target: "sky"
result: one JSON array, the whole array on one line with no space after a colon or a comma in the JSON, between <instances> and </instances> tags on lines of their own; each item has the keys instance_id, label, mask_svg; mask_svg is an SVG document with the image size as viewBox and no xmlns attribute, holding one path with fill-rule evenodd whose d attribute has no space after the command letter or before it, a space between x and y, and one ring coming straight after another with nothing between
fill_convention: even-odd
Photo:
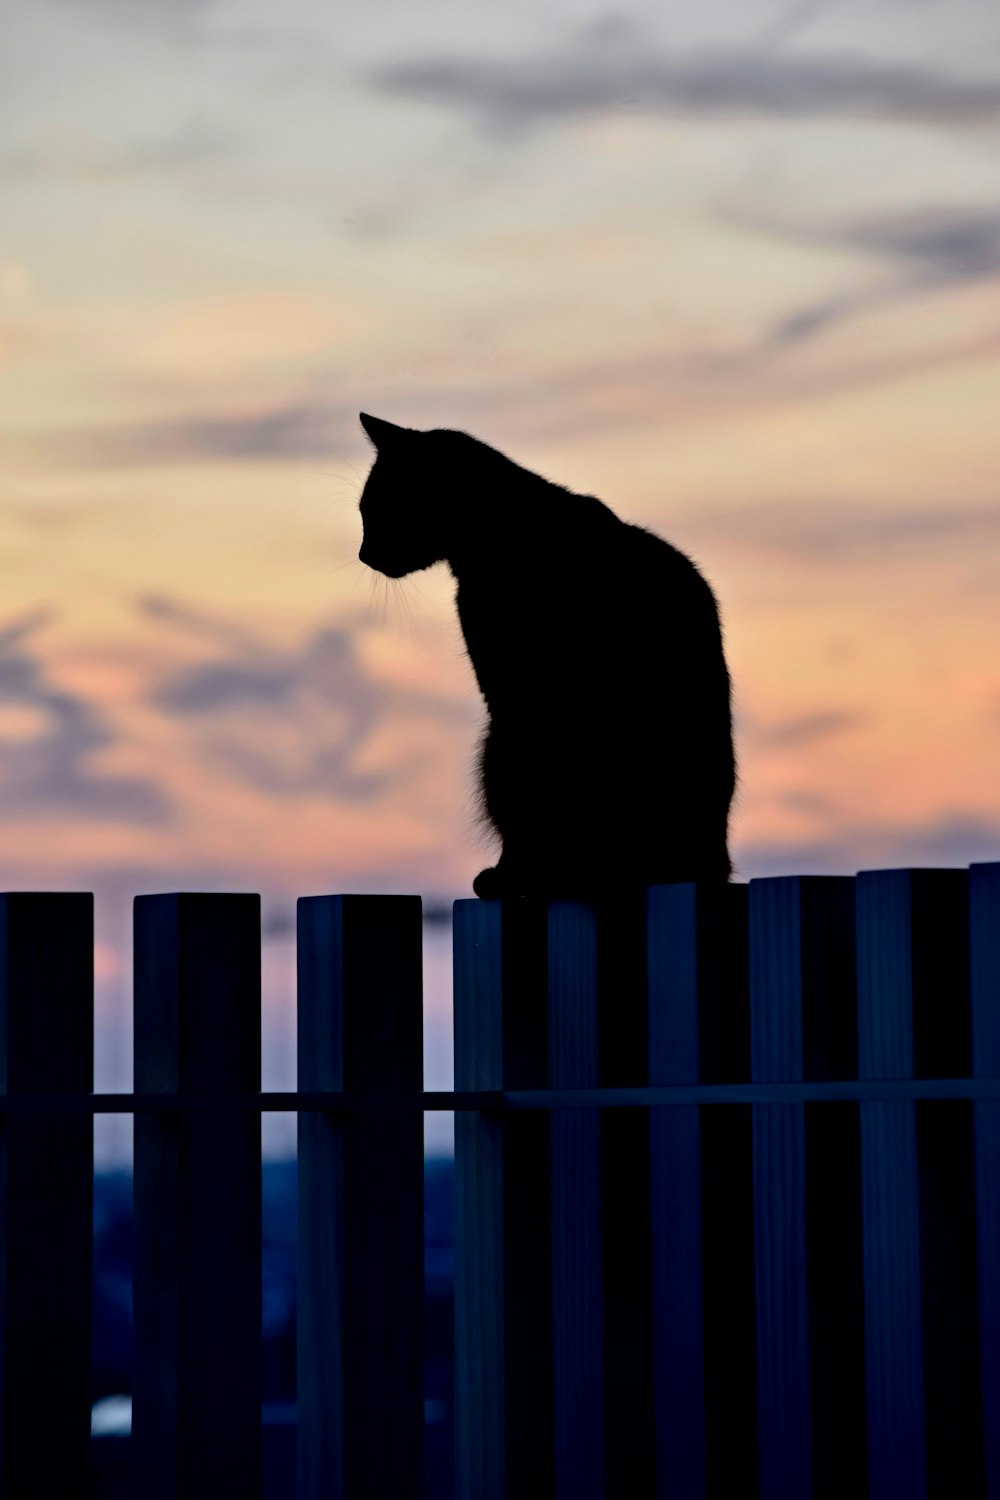
<instances>
[{"instance_id":1,"label":"sky","mask_svg":"<svg viewBox=\"0 0 1000 1500\"><path fill-rule=\"evenodd\" d=\"M696 6L551 0L380 0L351 10L307 0L6 0L0 76L0 871L5 887L96 890L100 970L111 994L127 963L127 902L140 890L260 889L273 931L288 923L298 893L413 890L438 903L463 894L489 855L471 814L472 758L482 719L443 567L390 588L359 565L357 500L370 460L359 409L414 427L457 427L663 535L695 558L719 596L733 681L741 780L730 840L738 877L1000 859L1000 421L1000 10L989 0L704 0Z\"/></svg>"}]
</instances>

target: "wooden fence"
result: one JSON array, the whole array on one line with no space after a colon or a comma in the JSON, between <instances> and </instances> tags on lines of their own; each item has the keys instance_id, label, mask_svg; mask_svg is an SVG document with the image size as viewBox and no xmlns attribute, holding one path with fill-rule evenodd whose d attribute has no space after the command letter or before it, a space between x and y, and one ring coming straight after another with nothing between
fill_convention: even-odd
<instances>
[{"instance_id":1,"label":"wooden fence","mask_svg":"<svg viewBox=\"0 0 1000 1500\"><path fill-rule=\"evenodd\" d=\"M87 1493L93 1113L135 1115L135 1493L151 1500L249 1500L260 1491L260 1112L299 1113L298 1493L302 1500L416 1498L422 1477L423 1111L456 1112L456 1463L458 1500L507 1497L828 1500L1000 1500L1000 863L959 870L766 879L720 890L663 886L618 907L457 902L455 913L455 1093L422 1092L421 908L417 897L309 897L298 903L298 1093L260 1092L260 907L249 895L152 895L135 901L135 1094L92 1094L92 898L80 894L0 896L0 1492L6 1500Z\"/></svg>"}]
</instances>

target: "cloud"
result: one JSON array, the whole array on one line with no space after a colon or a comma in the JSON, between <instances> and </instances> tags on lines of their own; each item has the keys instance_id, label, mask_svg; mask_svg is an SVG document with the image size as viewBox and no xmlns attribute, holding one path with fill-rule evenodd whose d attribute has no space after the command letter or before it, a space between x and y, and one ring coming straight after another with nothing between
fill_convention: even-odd
<instances>
[{"instance_id":1,"label":"cloud","mask_svg":"<svg viewBox=\"0 0 1000 1500\"><path fill-rule=\"evenodd\" d=\"M868 293L829 298L806 304L781 317L768 328L754 352L758 354L795 346L823 333L833 326L871 306L886 301L886 295L880 291Z\"/></svg>"},{"instance_id":2,"label":"cloud","mask_svg":"<svg viewBox=\"0 0 1000 1500\"><path fill-rule=\"evenodd\" d=\"M31 530L51 533L89 527L95 520L125 509L125 502L107 499L90 501L78 499L62 500L36 500L25 505L6 504L4 508L6 514Z\"/></svg>"},{"instance_id":3,"label":"cloud","mask_svg":"<svg viewBox=\"0 0 1000 1500\"><path fill-rule=\"evenodd\" d=\"M238 623L198 609L169 597L157 594L138 596L135 601L136 607L149 618L173 626L236 652L253 654L264 649L261 638Z\"/></svg>"},{"instance_id":4,"label":"cloud","mask_svg":"<svg viewBox=\"0 0 1000 1500\"><path fill-rule=\"evenodd\" d=\"M108 144L79 130L49 130L0 153L0 180L75 177L91 179L115 179L155 173L185 171L233 157L242 143L236 134L196 118L163 136L142 138L123 144Z\"/></svg>"},{"instance_id":5,"label":"cloud","mask_svg":"<svg viewBox=\"0 0 1000 1500\"><path fill-rule=\"evenodd\" d=\"M814 20L822 16L828 7L828 0L794 0L789 6L763 25L754 37L756 45L763 48L769 47L776 48L782 46L803 30Z\"/></svg>"},{"instance_id":6,"label":"cloud","mask_svg":"<svg viewBox=\"0 0 1000 1500\"><path fill-rule=\"evenodd\" d=\"M52 812L91 819L159 825L171 820L172 808L162 789L148 779L96 773L87 764L93 755L116 741L104 718L83 699L54 687L29 644L36 631L48 620L44 612L34 611L7 624L0 632L0 727L4 724L3 712L7 710L7 734L0 734L0 817Z\"/></svg>"},{"instance_id":7,"label":"cloud","mask_svg":"<svg viewBox=\"0 0 1000 1500\"><path fill-rule=\"evenodd\" d=\"M703 528L745 550L821 561L841 566L846 562L865 562L904 552L922 554L932 547L937 556L943 547L978 549L994 547L1000 542L1000 509L958 504L944 496L936 509L925 509L874 502L870 504L822 499L767 503L725 513L715 512L704 524L693 517L688 528L693 537Z\"/></svg>"},{"instance_id":8,"label":"cloud","mask_svg":"<svg viewBox=\"0 0 1000 1500\"><path fill-rule=\"evenodd\" d=\"M0 659L12 657L24 641L54 619L54 611L46 606L36 606L11 619L7 624L0 628Z\"/></svg>"},{"instance_id":9,"label":"cloud","mask_svg":"<svg viewBox=\"0 0 1000 1500\"><path fill-rule=\"evenodd\" d=\"M295 681L283 665L257 667L250 664L221 663L187 672L163 685L154 696L154 701L161 709L176 715L187 716L219 712L245 704L278 705L289 701Z\"/></svg>"},{"instance_id":10,"label":"cloud","mask_svg":"<svg viewBox=\"0 0 1000 1500\"><path fill-rule=\"evenodd\" d=\"M368 800L385 788L385 777L361 772L354 762L383 712L383 694L362 668L347 630L325 629L313 635L299 651L248 658L240 652L171 675L154 690L151 701L161 712L199 725L201 750L237 777L271 796L316 792L343 800Z\"/></svg>"},{"instance_id":11,"label":"cloud","mask_svg":"<svg viewBox=\"0 0 1000 1500\"><path fill-rule=\"evenodd\" d=\"M75 465L121 467L207 461L324 458L338 445L356 443L357 411L311 402L293 402L270 410L219 416L192 416L156 421L115 424L77 429L61 429L32 439L31 453Z\"/></svg>"},{"instance_id":12,"label":"cloud","mask_svg":"<svg viewBox=\"0 0 1000 1500\"><path fill-rule=\"evenodd\" d=\"M996 356L993 328L985 324L962 330L948 342L932 341L924 347L896 346L891 341L828 361L797 362L780 356L852 312L900 295L895 285L889 293L882 287L796 309L754 338L727 347L679 350L666 345L656 351L588 361L552 353L538 378L525 382L523 372L497 368L484 383L389 384L382 405L421 427L445 426L482 434L506 430L512 441L547 441L676 421L688 423L725 412L752 411L885 384L898 378ZM358 449L357 403L309 398L268 409L3 434L2 451L9 465L111 469L206 463L315 461ZM538 401L539 381L547 387L548 399Z\"/></svg>"},{"instance_id":13,"label":"cloud","mask_svg":"<svg viewBox=\"0 0 1000 1500\"><path fill-rule=\"evenodd\" d=\"M191 726L200 754L268 796L318 795L346 801L368 801L415 767L418 757L409 757L391 773L363 770L360 759L376 731L389 716L409 716L451 725L467 721L465 707L440 696L378 682L364 667L349 627L328 625L314 632L297 648L284 651L243 641L231 631L230 648L210 661L169 675L152 691L151 702L159 711ZM164 621L191 628L187 607L159 602L155 614ZM225 627L196 614L195 619L223 639ZM147 601L139 605L150 614Z\"/></svg>"},{"instance_id":14,"label":"cloud","mask_svg":"<svg viewBox=\"0 0 1000 1500\"><path fill-rule=\"evenodd\" d=\"M799 814L815 819L820 818L829 819L837 815L837 806L831 798L808 788L799 787L787 789L779 795L778 800L781 806Z\"/></svg>"},{"instance_id":15,"label":"cloud","mask_svg":"<svg viewBox=\"0 0 1000 1500\"><path fill-rule=\"evenodd\" d=\"M972 863L1000 861L1000 823L994 818L949 810L923 824L911 826L865 824L854 827L840 825L828 835L800 841L774 842L755 841L735 848L734 859L740 880L775 875L820 873L853 874L863 869L941 867L965 867Z\"/></svg>"},{"instance_id":16,"label":"cloud","mask_svg":"<svg viewBox=\"0 0 1000 1500\"><path fill-rule=\"evenodd\" d=\"M767 329L751 353L754 358L799 345L860 314L919 298L954 284L965 284L1000 274L1000 209L976 205L963 209L924 209L916 212L870 217L854 222L824 226L783 224L737 214L733 222L801 243L843 246L877 255L886 263L866 284L851 291L807 303L782 316Z\"/></svg>"},{"instance_id":17,"label":"cloud","mask_svg":"<svg viewBox=\"0 0 1000 1500\"><path fill-rule=\"evenodd\" d=\"M526 57L432 56L385 65L372 74L371 83L382 92L426 101L470 115L490 133L505 135L550 127L566 119L625 112L704 118L756 116L794 119L840 115L935 124L991 122L1000 116L1000 82L865 58L856 53L792 53L771 49L702 51L671 55L666 46L624 21L587 28L561 50Z\"/></svg>"},{"instance_id":18,"label":"cloud","mask_svg":"<svg viewBox=\"0 0 1000 1500\"><path fill-rule=\"evenodd\" d=\"M925 273L942 280L978 278L1000 272L1000 208L974 206L966 209L926 209L919 212L864 220L844 228L839 235L843 242L891 256L915 266Z\"/></svg>"},{"instance_id":19,"label":"cloud","mask_svg":"<svg viewBox=\"0 0 1000 1500\"><path fill-rule=\"evenodd\" d=\"M865 716L855 711L841 710L827 710L804 714L767 726L750 726L749 736L759 746L770 749L800 748L861 727L866 721Z\"/></svg>"}]
</instances>

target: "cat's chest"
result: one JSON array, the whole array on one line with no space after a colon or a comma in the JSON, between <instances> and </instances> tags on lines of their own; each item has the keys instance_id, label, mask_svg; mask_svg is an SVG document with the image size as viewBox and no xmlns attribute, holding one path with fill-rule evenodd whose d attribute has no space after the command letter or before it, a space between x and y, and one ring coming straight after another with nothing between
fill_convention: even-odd
<instances>
[{"instance_id":1,"label":"cat's chest","mask_svg":"<svg viewBox=\"0 0 1000 1500\"><path fill-rule=\"evenodd\" d=\"M461 628L471 655L485 659L495 656L506 656L541 645L552 638L567 615L567 603L561 590L555 590L530 573L511 579L459 584L456 594L456 605Z\"/></svg>"},{"instance_id":2,"label":"cat's chest","mask_svg":"<svg viewBox=\"0 0 1000 1500\"><path fill-rule=\"evenodd\" d=\"M528 617L530 612L521 600L516 603L504 599L499 589L483 586L472 587L465 585L457 590L456 605L465 644L484 692L488 683L495 683L524 651L528 640L534 631Z\"/></svg>"},{"instance_id":3,"label":"cat's chest","mask_svg":"<svg viewBox=\"0 0 1000 1500\"><path fill-rule=\"evenodd\" d=\"M515 580L477 582L474 586L460 584L456 594L456 604L464 639L481 691L491 707L529 695L535 680L558 664L561 672L572 675L573 657L578 653L581 633L578 609L564 587L554 587L552 581L524 574Z\"/></svg>"}]
</instances>

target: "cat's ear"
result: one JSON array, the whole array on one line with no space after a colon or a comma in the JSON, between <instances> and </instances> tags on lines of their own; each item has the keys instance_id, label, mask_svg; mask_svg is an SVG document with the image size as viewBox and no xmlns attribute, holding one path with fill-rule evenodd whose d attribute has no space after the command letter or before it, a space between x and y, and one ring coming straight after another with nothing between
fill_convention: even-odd
<instances>
[{"instance_id":1,"label":"cat's ear","mask_svg":"<svg viewBox=\"0 0 1000 1500\"><path fill-rule=\"evenodd\" d=\"M411 430L363 412L359 414L361 424L370 440L377 450L387 449L404 437L410 435Z\"/></svg>"}]
</instances>

